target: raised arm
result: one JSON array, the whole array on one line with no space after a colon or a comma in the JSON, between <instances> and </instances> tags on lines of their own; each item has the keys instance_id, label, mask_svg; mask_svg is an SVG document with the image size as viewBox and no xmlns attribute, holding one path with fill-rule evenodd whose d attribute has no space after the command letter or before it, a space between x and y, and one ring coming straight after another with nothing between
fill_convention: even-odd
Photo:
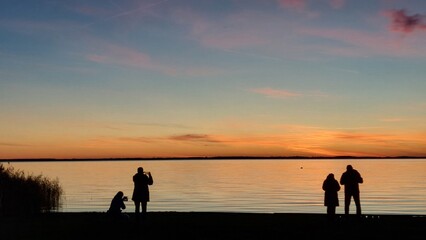
<instances>
[{"instance_id":1,"label":"raised arm","mask_svg":"<svg viewBox=\"0 0 426 240\"><path fill-rule=\"evenodd\" d=\"M153 183L153 178L150 172L148 174L148 185L152 185Z\"/></svg>"}]
</instances>

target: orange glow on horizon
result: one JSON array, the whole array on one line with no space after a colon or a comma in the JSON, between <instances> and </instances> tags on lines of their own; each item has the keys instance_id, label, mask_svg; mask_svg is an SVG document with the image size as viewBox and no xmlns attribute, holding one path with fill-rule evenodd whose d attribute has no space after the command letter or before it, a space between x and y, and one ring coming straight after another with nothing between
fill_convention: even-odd
<instances>
[{"instance_id":1,"label":"orange glow on horizon","mask_svg":"<svg viewBox=\"0 0 426 240\"><path fill-rule=\"evenodd\" d=\"M264 135L260 134L246 135L192 134L176 135L164 137L107 137L95 138L82 141L74 140L50 142L46 142L37 145L29 143L17 144L0 144L1 154L0 159L27 158L101 158L144 157L187 157L240 156L323 156L327 157L338 156L371 156L375 157L396 156L426 156L425 148L426 144L426 134L391 134L339 131L300 127L297 131L292 131L288 133Z\"/></svg>"}]
</instances>

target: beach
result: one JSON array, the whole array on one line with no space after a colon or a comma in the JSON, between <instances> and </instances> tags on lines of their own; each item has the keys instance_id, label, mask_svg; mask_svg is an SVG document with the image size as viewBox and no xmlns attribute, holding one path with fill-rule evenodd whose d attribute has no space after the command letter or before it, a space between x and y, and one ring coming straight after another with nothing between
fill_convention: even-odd
<instances>
[{"instance_id":1,"label":"beach","mask_svg":"<svg viewBox=\"0 0 426 240\"><path fill-rule=\"evenodd\" d=\"M337 215L336 221L328 222L325 214L276 213L274 214L254 213L197 212L148 212L146 221L136 222L133 213L128 213L129 219L117 222L108 217L107 213L99 212L83 212L79 213L45 213L34 216L0 216L0 223L1 240L18 239L41 239L45 240L54 239L317 239L321 238L336 239L363 239L367 238L394 239L423 239L426 225L426 215L363 215L362 217Z\"/></svg>"}]
</instances>

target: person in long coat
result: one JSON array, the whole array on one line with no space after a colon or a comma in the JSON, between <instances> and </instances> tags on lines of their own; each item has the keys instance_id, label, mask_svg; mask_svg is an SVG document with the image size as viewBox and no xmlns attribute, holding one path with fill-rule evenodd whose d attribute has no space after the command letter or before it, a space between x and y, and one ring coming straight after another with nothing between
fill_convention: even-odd
<instances>
[{"instance_id":1,"label":"person in long coat","mask_svg":"<svg viewBox=\"0 0 426 240\"><path fill-rule=\"evenodd\" d=\"M134 201L135 207L136 219L139 220L140 210L141 205L142 207L142 216L145 217L147 210L147 204L150 200L149 188L148 186L153 184L153 180L152 176L150 172L144 172L144 170L141 166L137 169L137 173L133 176L134 188L132 196L132 200Z\"/></svg>"},{"instance_id":2,"label":"person in long coat","mask_svg":"<svg viewBox=\"0 0 426 240\"><path fill-rule=\"evenodd\" d=\"M341 188L338 181L334 178L334 174L330 173L324 181L322 187L323 190L325 191L324 196L324 204L327 208L327 215L330 220L334 219L336 211L336 207L339 206L338 192Z\"/></svg>"}]
</instances>

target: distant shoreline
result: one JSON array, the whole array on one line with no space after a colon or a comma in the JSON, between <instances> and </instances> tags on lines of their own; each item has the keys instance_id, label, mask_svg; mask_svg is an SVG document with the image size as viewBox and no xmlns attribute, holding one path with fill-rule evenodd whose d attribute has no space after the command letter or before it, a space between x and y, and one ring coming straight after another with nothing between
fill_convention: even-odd
<instances>
[{"instance_id":1,"label":"distant shoreline","mask_svg":"<svg viewBox=\"0 0 426 240\"><path fill-rule=\"evenodd\" d=\"M117 158L33 158L11 159L0 159L0 163L5 162L49 162L66 161L68 162L73 161L77 162L86 161L159 161L182 160L259 160L263 159L278 160L314 160L323 159L340 160L353 159L357 160L368 159L426 159L426 156L406 156L384 157L364 156L360 157L352 156L345 156L323 157L316 157L294 156L273 156L269 157L263 156L264 157L252 156L214 156L212 157L139 157L131 158L133 157Z\"/></svg>"}]
</instances>

